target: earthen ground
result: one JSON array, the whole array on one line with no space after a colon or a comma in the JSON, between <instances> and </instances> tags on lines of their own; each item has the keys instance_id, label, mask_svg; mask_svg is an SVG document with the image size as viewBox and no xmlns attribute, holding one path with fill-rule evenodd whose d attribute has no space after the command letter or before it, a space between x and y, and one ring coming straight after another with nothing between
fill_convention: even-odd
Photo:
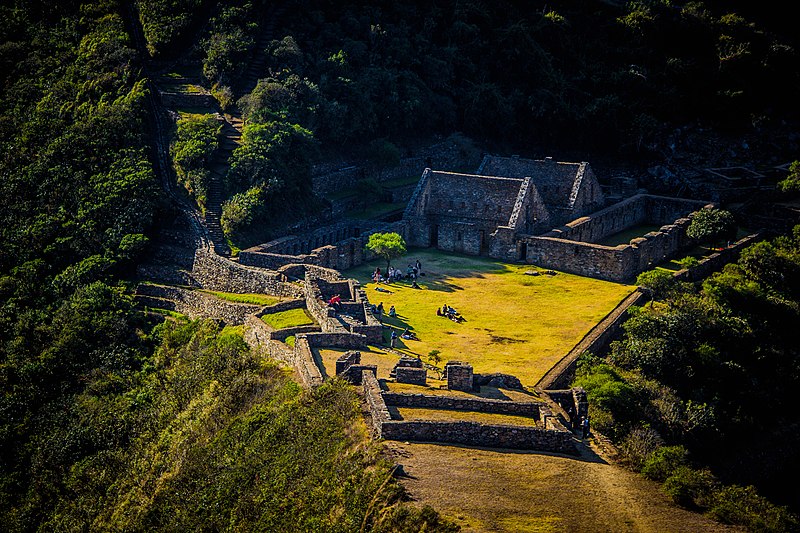
<instances>
[{"instance_id":1,"label":"earthen ground","mask_svg":"<svg viewBox=\"0 0 800 533\"><path fill-rule=\"evenodd\" d=\"M720 524L702 515L679 508L661 491L659 485L621 467L605 461L596 449L582 446L583 450L579 458L550 454L420 443L386 442L387 446L407 475L401 482L419 505L429 504L461 526L463 532L613 532L678 533L745 531L740 528Z\"/></svg>"}]
</instances>

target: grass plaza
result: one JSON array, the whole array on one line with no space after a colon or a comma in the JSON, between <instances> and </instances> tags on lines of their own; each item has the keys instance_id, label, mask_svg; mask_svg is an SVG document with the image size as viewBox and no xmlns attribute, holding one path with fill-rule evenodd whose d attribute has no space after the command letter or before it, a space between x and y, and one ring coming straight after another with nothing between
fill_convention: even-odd
<instances>
[{"instance_id":1,"label":"grass plaza","mask_svg":"<svg viewBox=\"0 0 800 533\"><path fill-rule=\"evenodd\" d=\"M407 327L419 340L397 339L396 352L420 357L427 363L430 351L438 350L442 361L459 360L471 363L476 373L501 372L517 376L525 386L532 386L590 330L636 287L557 272L553 276L531 265L509 264L481 257L457 255L428 249L412 250L403 257L393 261L391 265L405 272L408 264L420 260L424 275L419 278L420 289L413 289L409 281L375 284L371 278L376 266L385 271L386 261L376 260L344 272L345 277L358 279L373 304L383 303L384 340L387 347L392 329L399 335ZM435 313L445 304L457 310L465 320L457 323ZM387 315L392 305L398 315L394 318ZM386 354L395 360L397 355Z\"/></svg>"}]
</instances>

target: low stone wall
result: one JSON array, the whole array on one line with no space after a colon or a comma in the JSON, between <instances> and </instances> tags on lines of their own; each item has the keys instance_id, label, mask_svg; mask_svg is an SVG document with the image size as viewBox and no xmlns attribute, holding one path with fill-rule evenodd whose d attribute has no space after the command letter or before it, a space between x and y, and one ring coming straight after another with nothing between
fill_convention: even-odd
<instances>
[{"instance_id":1,"label":"low stone wall","mask_svg":"<svg viewBox=\"0 0 800 533\"><path fill-rule=\"evenodd\" d=\"M611 311L608 315L586 334L576 346L544 375L535 386L536 390L560 389L568 386L574 378L575 366L578 358L585 352L590 352L596 355L600 355L604 348L620 333L622 324L628 317L628 309L635 305L641 305L647 300L647 296L642 292L636 291L627 297Z\"/></svg>"},{"instance_id":2,"label":"low stone wall","mask_svg":"<svg viewBox=\"0 0 800 533\"><path fill-rule=\"evenodd\" d=\"M351 333L328 333L324 332L320 333L309 333L304 335L312 347L329 347L351 349L365 349L367 346L367 340L365 336Z\"/></svg>"},{"instance_id":3,"label":"low stone wall","mask_svg":"<svg viewBox=\"0 0 800 533\"><path fill-rule=\"evenodd\" d=\"M192 276L202 287L219 291L239 293L259 293L287 297L303 297L302 290L297 286L286 282L284 276L277 272L248 267L229 260L214 253L202 249L198 249L195 256L192 272Z\"/></svg>"},{"instance_id":4,"label":"low stone wall","mask_svg":"<svg viewBox=\"0 0 800 533\"><path fill-rule=\"evenodd\" d=\"M273 340L281 341L281 342L285 341L287 337L303 334L319 332L320 330L319 326L309 325L304 326L300 326L280 329L272 331L270 335Z\"/></svg>"},{"instance_id":5,"label":"low stone wall","mask_svg":"<svg viewBox=\"0 0 800 533\"><path fill-rule=\"evenodd\" d=\"M305 299L291 299L291 300L280 302L270 306L265 307L257 314L259 317L268 314L276 313L296 309L305 308Z\"/></svg>"},{"instance_id":6,"label":"low stone wall","mask_svg":"<svg viewBox=\"0 0 800 533\"><path fill-rule=\"evenodd\" d=\"M251 348L265 350L268 355L273 359L283 362L293 367L295 366L294 355L294 350L283 343L271 338L272 331L264 322L252 315L247 317L245 324L245 328L244 339Z\"/></svg>"},{"instance_id":7,"label":"low stone wall","mask_svg":"<svg viewBox=\"0 0 800 533\"><path fill-rule=\"evenodd\" d=\"M385 403L390 406L473 411L485 413L514 415L534 417L538 419L541 403L535 402L518 402L499 400L436 395L384 392L383 395Z\"/></svg>"},{"instance_id":8,"label":"low stone wall","mask_svg":"<svg viewBox=\"0 0 800 533\"><path fill-rule=\"evenodd\" d=\"M624 200L618 203L584 217L572 221L563 226L543 235L544 236L591 243L597 242L609 236L640 224L665 225L672 225L678 219L685 217L691 213L707 206L709 202L640 194Z\"/></svg>"},{"instance_id":9,"label":"low stone wall","mask_svg":"<svg viewBox=\"0 0 800 533\"><path fill-rule=\"evenodd\" d=\"M380 439L382 425L392 419L384 401L379 383L375 375L367 371L362 372L362 383L367 407L372 419L376 435Z\"/></svg>"},{"instance_id":10,"label":"low stone wall","mask_svg":"<svg viewBox=\"0 0 800 533\"><path fill-rule=\"evenodd\" d=\"M293 365L297 371L304 386L311 388L320 386L323 382L323 377L315 362L310 343L307 336L311 334L304 334L296 337L293 355L294 360Z\"/></svg>"},{"instance_id":11,"label":"low stone wall","mask_svg":"<svg viewBox=\"0 0 800 533\"><path fill-rule=\"evenodd\" d=\"M572 454L577 454L572 433L527 426L493 425L470 422L408 421L391 421L384 422L381 426L381 437L390 440L432 442L440 442L489 447L533 450Z\"/></svg>"},{"instance_id":12,"label":"low stone wall","mask_svg":"<svg viewBox=\"0 0 800 533\"><path fill-rule=\"evenodd\" d=\"M403 367L397 367L395 370L395 378L398 383L403 383L420 385L424 386L427 382L427 369L423 368Z\"/></svg>"},{"instance_id":13,"label":"low stone wall","mask_svg":"<svg viewBox=\"0 0 800 533\"><path fill-rule=\"evenodd\" d=\"M490 425L471 422L399 421L392 420L384 396L377 379L369 372L362 372L362 382L367 408L373 421L375 437L393 440L452 443L479 446L536 450L573 454L577 452L571 433L559 429L554 425L552 429L524 426L500 425Z\"/></svg>"},{"instance_id":14,"label":"low stone wall","mask_svg":"<svg viewBox=\"0 0 800 533\"><path fill-rule=\"evenodd\" d=\"M727 264L737 261L743 249L764 239L764 235L761 231L741 239L731 246L709 256L700 261L698 265L688 269L684 269L675 273L675 278L681 281L695 282L704 279L714 272L719 271Z\"/></svg>"},{"instance_id":15,"label":"low stone wall","mask_svg":"<svg viewBox=\"0 0 800 533\"><path fill-rule=\"evenodd\" d=\"M239 325L244 323L247 316L261 310L262 306L229 302L200 292L178 287L143 284L137 287L137 294L153 300L146 300L139 298L142 303L153 306L164 307L164 305L158 305L160 299L171 302L170 309L186 315L192 318L206 318L219 319L230 325Z\"/></svg>"},{"instance_id":16,"label":"low stone wall","mask_svg":"<svg viewBox=\"0 0 800 533\"><path fill-rule=\"evenodd\" d=\"M361 353L358 351L347 351L337 359L335 365L335 371L336 375L342 374L344 372L353 365L359 364L361 360Z\"/></svg>"}]
</instances>

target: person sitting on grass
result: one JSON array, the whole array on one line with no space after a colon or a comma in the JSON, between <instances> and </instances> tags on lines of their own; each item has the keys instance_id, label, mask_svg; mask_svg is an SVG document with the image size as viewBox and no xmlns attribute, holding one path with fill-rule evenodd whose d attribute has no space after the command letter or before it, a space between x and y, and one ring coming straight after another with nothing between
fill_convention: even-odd
<instances>
[{"instance_id":1,"label":"person sitting on grass","mask_svg":"<svg viewBox=\"0 0 800 533\"><path fill-rule=\"evenodd\" d=\"M408 327L406 327L400 336L402 339L407 340L419 340L414 333L410 331Z\"/></svg>"},{"instance_id":2,"label":"person sitting on grass","mask_svg":"<svg viewBox=\"0 0 800 533\"><path fill-rule=\"evenodd\" d=\"M396 310L394 305L392 305L389 310L388 315L391 317L396 318L397 314L396 315Z\"/></svg>"}]
</instances>

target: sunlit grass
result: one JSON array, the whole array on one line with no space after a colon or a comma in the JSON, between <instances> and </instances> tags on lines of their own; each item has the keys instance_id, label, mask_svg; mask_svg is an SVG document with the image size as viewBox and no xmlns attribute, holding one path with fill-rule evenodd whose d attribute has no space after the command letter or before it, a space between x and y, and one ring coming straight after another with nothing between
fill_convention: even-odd
<instances>
[{"instance_id":1,"label":"sunlit grass","mask_svg":"<svg viewBox=\"0 0 800 533\"><path fill-rule=\"evenodd\" d=\"M293 309L264 315L260 318L276 330L285 328L302 326L307 325L312 325L315 323L305 309Z\"/></svg>"},{"instance_id":2,"label":"sunlit grass","mask_svg":"<svg viewBox=\"0 0 800 533\"><path fill-rule=\"evenodd\" d=\"M391 292L379 292L369 278L376 265L385 270L386 262L376 261L347 271L343 274L360 280L371 302L376 304L382 301L386 310L392 305L396 307L398 318L386 318L384 334L387 344L391 327L399 333L408 326L419 336L419 341L398 339L397 351L426 359L431 350L440 350L442 362L459 359L470 362L478 373L501 372L515 375L527 386L533 385L595 325L635 288L630 286L567 274L529 276L524 273L536 266L507 264L484 258L447 254L430 249L411 252L393 263L404 271L408 263L420 258L426 275L419 280L423 290L413 289L405 282L379 286ZM454 308L464 316L466 322L456 323L435 314L444 303Z\"/></svg>"},{"instance_id":3,"label":"sunlit grass","mask_svg":"<svg viewBox=\"0 0 800 533\"><path fill-rule=\"evenodd\" d=\"M276 297L262 294L244 294L214 291L206 289L199 289L199 291L230 302L266 306L274 305L280 301L280 299Z\"/></svg>"}]
</instances>

